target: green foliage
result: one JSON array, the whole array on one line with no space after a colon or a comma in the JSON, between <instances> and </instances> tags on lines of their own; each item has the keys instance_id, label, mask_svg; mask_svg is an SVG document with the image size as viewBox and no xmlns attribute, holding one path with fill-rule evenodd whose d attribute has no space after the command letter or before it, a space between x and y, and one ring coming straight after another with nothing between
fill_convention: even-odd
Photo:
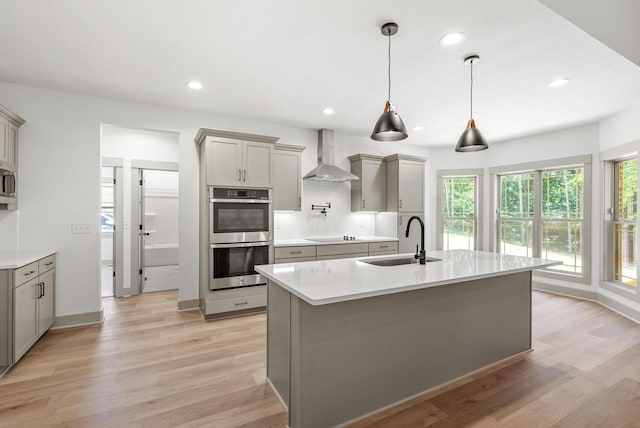
<instances>
[{"instance_id":1,"label":"green foliage","mask_svg":"<svg viewBox=\"0 0 640 428\"><path fill-rule=\"evenodd\" d=\"M443 179L443 218L470 218L474 217L475 209L475 177L449 177Z\"/></svg>"},{"instance_id":2,"label":"green foliage","mask_svg":"<svg viewBox=\"0 0 640 428\"><path fill-rule=\"evenodd\" d=\"M637 217L637 167L638 165L637 158L627 160L617 163L618 189L618 205L619 209L618 218L620 220L636 221Z\"/></svg>"}]
</instances>

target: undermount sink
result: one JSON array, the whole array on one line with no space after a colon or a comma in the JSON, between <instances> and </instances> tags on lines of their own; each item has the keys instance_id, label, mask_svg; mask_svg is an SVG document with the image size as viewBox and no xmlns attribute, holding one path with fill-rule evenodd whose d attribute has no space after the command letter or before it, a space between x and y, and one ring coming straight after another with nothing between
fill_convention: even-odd
<instances>
[{"instance_id":1,"label":"undermount sink","mask_svg":"<svg viewBox=\"0 0 640 428\"><path fill-rule=\"evenodd\" d=\"M321 237L317 238L304 238L309 241L322 243L323 242L350 242L359 241L362 239L352 239L346 240L342 237Z\"/></svg>"},{"instance_id":2,"label":"undermount sink","mask_svg":"<svg viewBox=\"0 0 640 428\"><path fill-rule=\"evenodd\" d=\"M415 264L419 263L419 260L412 257L408 257L404 258L387 258L383 259L363 260L359 260L362 262L373 265L380 266L393 266L409 264ZM425 262L430 262L441 261L441 259L427 257Z\"/></svg>"}]
</instances>

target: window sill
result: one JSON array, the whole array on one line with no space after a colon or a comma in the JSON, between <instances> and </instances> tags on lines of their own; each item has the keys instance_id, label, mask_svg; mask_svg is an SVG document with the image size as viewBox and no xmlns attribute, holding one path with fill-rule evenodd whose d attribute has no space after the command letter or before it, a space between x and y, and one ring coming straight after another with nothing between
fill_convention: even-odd
<instances>
[{"instance_id":1,"label":"window sill","mask_svg":"<svg viewBox=\"0 0 640 428\"><path fill-rule=\"evenodd\" d=\"M535 270L534 275L545 278L548 278L563 281L582 284L584 285L591 286L590 275L584 274L574 274L557 271L547 270L545 269Z\"/></svg>"},{"instance_id":2,"label":"window sill","mask_svg":"<svg viewBox=\"0 0 640 428\"><path fill-rule=\"evenodd\" d=\"M637 288L625 284L612 281L602 281L601 285L603 288L626 298L633 299L637 296Z\"/></svg>"}]
</instances>

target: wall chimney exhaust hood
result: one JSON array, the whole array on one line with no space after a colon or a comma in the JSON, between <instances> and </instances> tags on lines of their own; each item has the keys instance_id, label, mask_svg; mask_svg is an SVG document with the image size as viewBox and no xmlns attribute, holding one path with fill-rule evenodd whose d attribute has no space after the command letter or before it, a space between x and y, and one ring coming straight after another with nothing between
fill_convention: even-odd
<instances>
[{"instance_id":1,"label":"wall chimney exhaust hood","mask_svg":"<svg viewBox=\"0 0 640 428\"><path fill-rule=\"evenodd\" d=\"M358 180L360 178L334 165L334 131L330 129L323 129L318 130L318 166L303 177L304 180L328 181L339 182Z\"/></svg>"}]
</instances>

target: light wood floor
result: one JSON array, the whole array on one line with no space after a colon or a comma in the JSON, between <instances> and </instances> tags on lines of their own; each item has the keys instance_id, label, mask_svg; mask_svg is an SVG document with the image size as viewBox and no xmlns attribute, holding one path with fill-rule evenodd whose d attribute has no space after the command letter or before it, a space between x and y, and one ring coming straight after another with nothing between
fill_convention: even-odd
<instances>
[{"instance_id":1,"label":"light wood floor","mask_svg":"<svg viewBox=\"0 0 640 428\"><path fill-rule=\"evenodd\" d=\"M0 382L0 426L5 427L209 427L286 427L286 414L265 382L265 314L206 323L195 313L176 313L176 292L162 292L129 298L104 300L106 321L103 325L48 332ZM495 427L640 427L640 326L594 303L534 292L534 351L512 364L457 385L437 396L419 398L358 423L356 427Z\"/></svg>"}]
</instances>

